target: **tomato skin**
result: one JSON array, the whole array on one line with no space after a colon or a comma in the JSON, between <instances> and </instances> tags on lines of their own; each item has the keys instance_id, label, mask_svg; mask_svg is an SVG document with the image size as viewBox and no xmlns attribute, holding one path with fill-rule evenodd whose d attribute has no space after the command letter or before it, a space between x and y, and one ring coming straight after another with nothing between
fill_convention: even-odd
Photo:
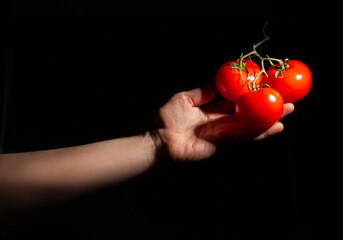
<instances>
[{"instance_id":1,"label":"tomato skin","mask_svg":"<svg viewBox=\"0 0 343 240\"><path fill-rule=\"evenodd\" d=\"M273 65L267 71L268 78L266 75L263 80L263 83L268 84L272 88L278 91L282 96L285 103L293 103L297 102L306 96L310 90L312 83L312 76L310 71L308 67L303 63L299 61L295 60L289 60L288 62L289 68L285 69L283 75L279 72L276 79L275 74L277 70Z\"/></svg>"},{"instance_id":2,"label":"tomato skin","mask_svg":"<svg viewBox=\"0 0 343 240\"><path fill-rule=\"evenodd\" d=\"M232 102L236 102L239 96L249 92L247 85L253 81L257 75L261 70L259 66L254 62L248 59L245 66L249 74L249 76L246 82L243 84L243 80L247 78L248 74L245 70L242 70L242 74L244 79L242 79L241 75L238 69L232 69L233 65L231 63L237 64L237 61L230 61L225 63L217 70L215 79L217 88L221 95L227 100ZM261 73L256 82L256 86L261 84L264 79Z\"/></svg>"},{"instance_id":3,"label":"tomato skin","mask_svg":"<svg viewBox=\"0 0 343 240\"><path fill-rule=\"evenodd\" d=\"M253 128L257 130L261 130L269 128L282 118L283 111L283 100L281 95L275 90L271 88L263 88L256 91L250 92L241 96L238 100L236 104L236 114L238 119L244 127L249 128Z\"/></svg>"}]
</instances>

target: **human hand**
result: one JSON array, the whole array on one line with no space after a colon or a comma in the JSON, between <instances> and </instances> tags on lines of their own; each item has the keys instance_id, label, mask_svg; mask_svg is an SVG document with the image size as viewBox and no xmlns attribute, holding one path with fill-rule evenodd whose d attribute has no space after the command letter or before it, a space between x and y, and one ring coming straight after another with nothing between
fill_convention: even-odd
<instances>
[{"instance_id":1,"label":"human hand","mask_svg":"<svg viewBox=\"0 0 343 240\"><path fill-rule=\"evenodd\" d=\"M199 160L207 158L213 155L217 150L218 145L223 144L228 144L241 141L261 140L279 133L283 130L283 124L279 122L275 124L267 130L261 132L243 127L236 117L235 110L235 104L224 100L216 102L212 102L218 94L216 87L213 81L201 87L176 94L159 110L158 115L159 123L155 133L159 140L160 146L168 153L169 157L175 160ZM294 105L288 102L284 107L283 117L294 111Z\"/></svg>"}]
</instances>

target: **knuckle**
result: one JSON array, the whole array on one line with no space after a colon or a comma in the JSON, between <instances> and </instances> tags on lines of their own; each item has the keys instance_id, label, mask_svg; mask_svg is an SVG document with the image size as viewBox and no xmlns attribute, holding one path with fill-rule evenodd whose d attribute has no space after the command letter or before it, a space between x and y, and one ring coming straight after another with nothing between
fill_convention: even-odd
<instances>
[{"instance_id":1,"label":"knuckle","mask_svg":"<svg viewBox=\"0 0 343 240\"><path fill-rule=\"evenodd\" d=\"M174 100L181 102L187 102L191 104L192 106L193 104L193 100L190 95L186 93L188 92L180 92L176 94L171 98Z\"/></svg>"},{"instance_id":2,"label":"knuckle","mask_svg":"<svg viewBox=\"0 0 343 240\"><path fill-rule=\"evenodd\" d=\"M181 92L174 94L173 98L180 99L185 98L186 97L186 93L184 92Z\"/></svg>"}]
</instances>

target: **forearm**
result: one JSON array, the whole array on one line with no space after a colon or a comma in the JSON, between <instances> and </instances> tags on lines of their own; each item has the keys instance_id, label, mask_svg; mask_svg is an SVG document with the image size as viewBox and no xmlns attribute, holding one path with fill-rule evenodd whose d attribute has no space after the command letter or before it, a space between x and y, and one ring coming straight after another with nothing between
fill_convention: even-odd
<instances>
[{"instance_id":1,"label":"forearm","mask_svg":"<svg viewBox=\"0 0 343 240\"><path fill-rule=\"evenodd\" d=\"M156 148L149 133L148 134L94 143L81 146L51 150L24 153L10 154L5 154L0 157L0 197L5 198L12 199L21 201L27 199L34 201L39 199L42 195L57 192L60 198L68 197L72 192L77 194L91 190L95 188L117 183L138 175L151 167L156 159Z\"/></svg>"}]
</instances>

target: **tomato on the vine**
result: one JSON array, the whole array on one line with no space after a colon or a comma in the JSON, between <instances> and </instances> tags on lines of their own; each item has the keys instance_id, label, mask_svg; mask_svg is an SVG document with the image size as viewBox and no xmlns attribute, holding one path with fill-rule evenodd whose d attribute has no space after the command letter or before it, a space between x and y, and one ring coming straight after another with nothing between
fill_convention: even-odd
<instances>
[{"instance_id":1,"label":"tomato on the vine","mask_svg":"<svg viewBox=\"0 0 343 240\"><path fill-rule=\"evenodd\" d=\"M270 127L274 124L281 119L283 112L283 99L281 95L275 90L271 88L261 88L256 91L250 92L239 97L236 106L236 114L238 119L244 127L251 128L258 130L266 129Z\"/></svg>"},{"instance_id":2,"label":"tomato on the vine","mask_svg":"<svg viewBox=\"0 0 343 240\"><path fill-rule=\"evenodd\" d=\"M285 62L285 67L281 68L279 64L270 67L267 71L267 76L264 77L263 83L268 84L272 88L278 91L282 95L284 102L288 102L293 103L297 102L306 96L310 89L312 84L312 76L310 71L308 67L303 63L299 61L295 60L289 60Z\"/></svg>"},{"instance_id":3,"label":"tomato on the vine","mask_svg":"<svg viewBox=\"0 0 343 240\"><path fill-rule=\"evenodd\" d=\"M241 69L241 72L237 66L239 62L235 61L230 61L223 64L217 71L215 79L217 88L221 95L227 100L232 102L236 102L239 96L249 92L247 85L253 82L256 76L261 72L261 68L254 62L250 60L242 61L246 69L247 70ZM262 83L263 78L261 73L255 81L257 85L263 84Z\"/></svg>"},{"instance_id":4,"label":"tomato on the vine","mask_svg":"<svg viewBox=\"0 0 343 240\"><path fill-rule=\"evenodd\" d=\"M268 57L262 57L256 50L261 44L270 39L265 33L266 24L263 28L264 39L253 46L253 50L246 54L242 54L237 60L224 63L217 71L215 76L216 86L221 95L227 100L236 103L236 114L237 118L243 127L260 131L268 129L280 120L282 116L284 108L284 103L294 103L306 96L310 89L312 84L312 76L310 71L306 65L299 61L293 60L286 60ZM267 59L272 66L266 71L264 63ZM256 63L252 61L252 57L257 57L261 64L261 68Z\"/></svg>"}]
</instances>

